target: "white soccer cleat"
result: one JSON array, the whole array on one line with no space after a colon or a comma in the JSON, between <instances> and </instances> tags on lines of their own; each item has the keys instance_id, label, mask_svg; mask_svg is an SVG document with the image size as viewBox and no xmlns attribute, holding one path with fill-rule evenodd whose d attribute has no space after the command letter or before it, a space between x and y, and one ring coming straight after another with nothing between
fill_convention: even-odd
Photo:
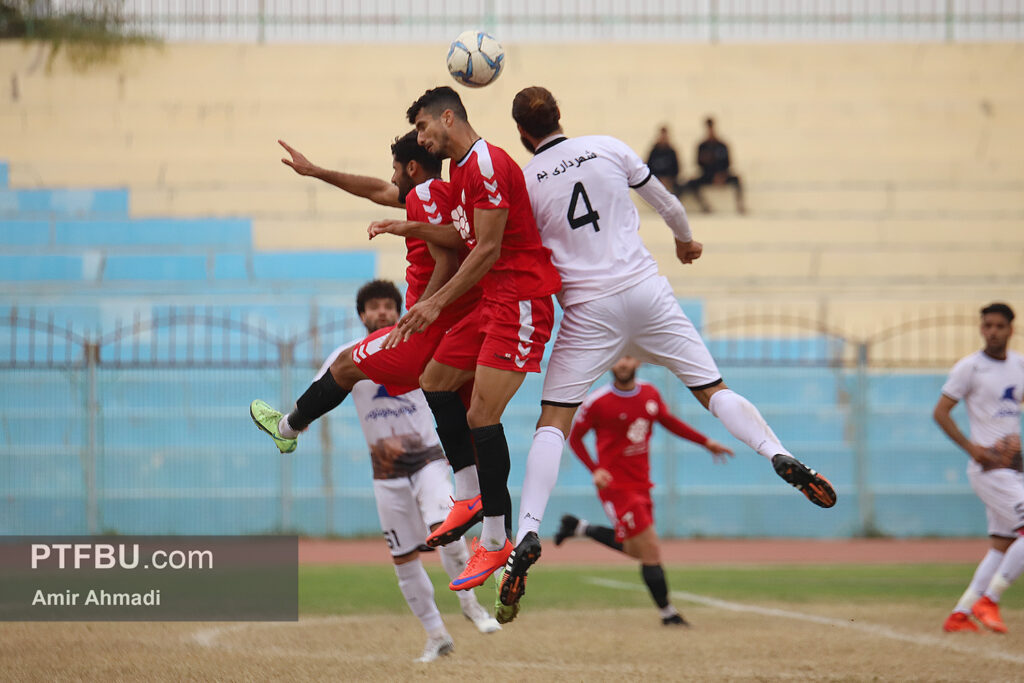
<instances>
[{"instance_id":1,"label":"white soccer cleat","mask_svg":"<svg viewBox=\"0 0 1024 683\"><path fill-rule=\"evenodd\" d=\"M427 663L432 662L443 656L446 656L454 651L454 644L450 636L446 632L436 636L429 636L425 645L422 655L414 661L420 663Z\"/></svg>"},{"instance_id":2,"label":"white soccer cleat","mask_svg":"<svg viewBox=\"0 0 1024 683\"><path fill-rule=\"evenodd\" d=\"M489 614L486 610L474 597L471 601L467 600L462 606L462 612L464 616L474 624L480 633L487 634L501 630L501 627L497 620Z\"/></svg>"}]
</instances>

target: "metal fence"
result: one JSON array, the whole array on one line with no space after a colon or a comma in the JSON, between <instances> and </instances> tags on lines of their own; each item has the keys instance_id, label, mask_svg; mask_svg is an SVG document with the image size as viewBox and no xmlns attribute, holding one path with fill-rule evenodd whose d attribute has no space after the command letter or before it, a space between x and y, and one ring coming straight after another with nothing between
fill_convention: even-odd
<instances>
[{"instance_id":1,"label":"metal fence","mask_svg":"<svg viewBox=\"0 0 1024 683\"><path fill-rule=\"evenodd\" d=\"M248 421L247 404L257 396L289 407L330 349L357 336L361 326L354 316L313 326L296 335L281 335L223 312L185 309L127 322L108 332L75 330L17 309L0 322L0 448L0 533L254 533L280 531L347 536L376 533L368 453L353 411L343 407L320 421L303 439L298 453L282 457ZM931 422L930 413L947 370L956 359L946 341L976 334L976 315L931 316L895 325L867 339L853 340L807 317L777 315L727 318L703 326L706 338L730 386L754 401L789 448L831 476L843 503L808 526L802 499L780 483L762 459L744 452L729 469L713 468L682 442L658 433L653 444L652 466L660 531L666 535L756 536L953 535L984 532L984 519L963 474L964 459ZM504 422L513 454L512 487L519 484L538 408L540 378L532 375L507 410ZM641 375L657 385L673 411L702 431L745 450L690 398L684 386L660 368L645 368ZM600 517L587 472L567 453L551 510L571 510Z\"/></svg>"},{"instance_id":2,"label":"metal fence","mask_svg":"<svg viewBox=\"0 0 1024 683\"><path fill-rule=\"evenodd\" d=\"M576 41L708 42L891 41L1017 41L1024 37L1024 4L1019 0L490 0L136 0L115 1L53 0L34 3L37 13L55 13L111 11L129 28L173 41L272 42L445 42L467 28L484 28L510 43Z\"/></svg>"}]
</instances>

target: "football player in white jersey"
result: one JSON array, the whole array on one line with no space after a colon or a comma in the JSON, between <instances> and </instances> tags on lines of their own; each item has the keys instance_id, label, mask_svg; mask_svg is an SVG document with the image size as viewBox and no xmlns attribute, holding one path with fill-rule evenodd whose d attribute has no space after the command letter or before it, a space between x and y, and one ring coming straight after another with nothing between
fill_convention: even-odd
<instances>
[{"instance_id":1,"label":"football player in white jersey","mask_svg":"<svg viewBox=\"0 0 1024 683\"><path fill-rule=\"evenodd\" d=\"M517 551L505 568L496 615L500 623L515 617L529 564L518 552L520 543L535 543L533 557L540 555L537 533L549 496L556 482L561 454L575 413L593 382L625 354L669 368L734 436L771 461L776 472L818 506L832 507L837 499L831 483L796 459L781 443L753 404L725 386L715 363L694 326L681 309L666 278L659 276L657 265L638 235L639 217L629 192L632 188L660 214L675 235L677 258L686 265L701 256L702 245L693 239L684 208L652 175L645 163L625 143L608 136L565 137L561 129L559 107L549 90L532 86L516 94L511 111L524 144L535 156L523 169L530 199L544 246L549 249L564 286L558 296L564 313L544 379L541 414L528 457L520 505Z\"/></svg>"},{"instance_id":2,"label":"football player in white jersey","mask_svg":"<svg viewBox=\"0 0 1024 683\"><path fill-rule=\"evenodd\" d=\"M450 508L453 492L449 471L426 399L419 389L397 396L390 396L384 387L369 380L356 382L351 393L373 463L373 488L382 531L392 555L399 586L407 603L427 632L428 638L419 662L429 662L451 652L454 646L435 603L433 586L419 558L421 544L428 533L444 521ZM394 283L374 279L357 292L357 312L369 333L397 323L402 299ZM458 592L462 612L483 634L500 630L498 623L478 601L472 589ZM464 538L438 548L445 571L454 579L462 573L470 556ZM353 343L346 343L336 348L320 368L317 379L325 373L339 354L352 347Z\"/></svg>"},{"instance_id":3,"label":"football player in white jersey","mask_svg":"<svg viewBox=\"0 0 1024 683\"><path fill-rule=\"evenodd\" d=\"M985 505L991 546L977 568L970 584L943 626L945 631L979 631L970 615L995 632L1006 632L1007 628L1000 615L998 605L1003 592L1024 572L1024 478L1021 451L1021 404L1024 399L1024 357L1008 349L1014 315L1012 309L1004 303L994 303L981 309L981 333L986 347L962 359L952 368L933 413L934 419L948 436L968 454L967 474L971 487ZM970 440L963 434L951 417L952 408L961 400L966 404L970 429Z\"/></svg>"}]
</instances>

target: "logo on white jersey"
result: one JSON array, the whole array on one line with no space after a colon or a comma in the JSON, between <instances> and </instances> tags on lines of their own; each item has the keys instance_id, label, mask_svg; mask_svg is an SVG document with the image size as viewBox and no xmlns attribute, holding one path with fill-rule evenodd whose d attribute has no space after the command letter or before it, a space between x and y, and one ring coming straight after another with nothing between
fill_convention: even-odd
<instances>
[{"instance_id":1,"label":"logo on white jersey","mask_svg":"<svg viewBox=\"0 0 1024 683\"><path fill-rule=\"evenodd\" d=\"M627 437L632 443L637 444L642 443L646 438L649 430L650 422L646 419L642 418L638 418L628 427L626 435Z\"/></svg>"}]
</instances>

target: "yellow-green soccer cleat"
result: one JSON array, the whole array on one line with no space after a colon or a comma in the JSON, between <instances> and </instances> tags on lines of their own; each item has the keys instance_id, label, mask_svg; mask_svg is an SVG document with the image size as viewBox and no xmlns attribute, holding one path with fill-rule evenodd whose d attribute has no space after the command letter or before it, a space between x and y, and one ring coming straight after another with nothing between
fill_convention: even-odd
<instances>
[{"instance_id":1,"label":"yellow-green soccer cleat","mask_svg":"<svg viewBox=\"0 0 1024 683\"><path fill-rule=\"evenodd\" d=\"M495 581L496 594L495 601L495 619L500 624L507 624L515 619L519 610L519 602L517 601L512 605L506 605L502 603L500 597L501 587L504 576L506 570L504 566L495 572L493 576Z\"/></svg>"},{"instance_id":2,"label":"yellow-green soccer cleat","mask_svg":"<svg viewBox=\"0 0 1024 683\"><path fill-rule=\"evenodd\" d=\"M282 437L278 430L278 425L282 417L281 413L262 400L254 400L250 405L250 414L253 421L260 430L270 435L276 445L282 454L293 452L297 446L297 439Z\"/></svg>"}]
</instances>

